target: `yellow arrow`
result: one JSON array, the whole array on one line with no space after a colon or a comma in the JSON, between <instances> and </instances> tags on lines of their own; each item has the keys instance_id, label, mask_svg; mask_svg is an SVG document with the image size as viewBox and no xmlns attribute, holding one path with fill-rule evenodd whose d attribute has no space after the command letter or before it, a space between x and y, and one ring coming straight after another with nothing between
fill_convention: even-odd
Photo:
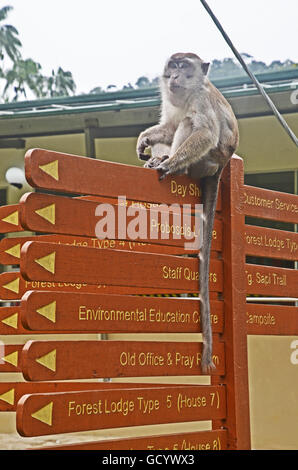
<instances>
[{"instance_id":1,"label":"yellow arrow","mask_svg":"<svg viewBox=\"0 0 298 470\"><path fill-rule=\"evenodd\" d=\"M49 222L53 225L55 225L55 204L51 204L43 208L36 210L35 211L37 214Z\"/></svg>"},{"instance_id":2,"label":"yellow arrow","mask_svg":"<svg viewBox=\"0 0 298 470\"><path fill-rule=\"evenodd\" d=\"M17 367L18 363L18 351L16 351L8 355L1 358L3 360L8 363L12 364L13 366Z\"/></svg>"},{"instance_id":3,"label":"yellow arrow","mask_svg":"<svg viewBox=\"0 0 298 470\"><path fill-rule=\"evenodd\" d=\"M36 312L43 316L49 320L54 323L56 322L56 301L54 301L36 310Z\"/></svg>"},{"instance_id":4,"label":"yellow arrow","mask_svg":"<svg viewBox=\"0 0 298 470\"><path fill-rule=\"evenodd\" d=\"M10 224L16 225L16 227L19 223L19 221L18 210L10 214L1 220Z\"/></svg>"},{"instance_id":5,"label":"yellow arrow","mask_svg":"<svg viewBox=\"0 0 298 470\"><path fill-rule=\"evenodd\" d=\"M18 312L17 312L7 317L1 321L3 323L15 329L17 329L18 321Z\"/></svg>"},{"instance_id":6,"label":"yellow arrow","mask_svg":"<svg viewBox=\"0 0 298 470\"><path fill-rule=\"evenodd\" d=\"M50 426L52 425L52 416L53 406L53 402L51 402L49 403L40 409L35 412L31 414L31 418L32 417Z\"/></svg>"},{"instance_id":7,"label":"yellow arrow","mask_svg":"<svg viewBox=\"0 0 298 470\"><path fill-rule=\"evenodd\" d=\"M20 243L6 250L5 249L5 253L6 253L17 258L20 258L21 245Z\"/></svg>"},{"instance_id":8,"label":"yellow arrow","mask_svg":"<svg viewBox=\"0 0 298 470\"><path fill-rule=\"evenodd\" d=\"M44 172L53 178L57 181L59 180L58 167L58 160L54 160L56 161L53 161L44 165L39 165L39 168Z\"/></svg>"},{"instance_id":9,"label":"yellow arrow","mask_svg":"<svg viewBox=\"0 0 298 470\"><path fill-rule=\"evenodd\" d=\"M14 395L15 389L13 388L8 391L0 395L0 400L2 400L12 405L14 404Z\"/></svg>"},{"instance_id":10,"label":"yellow arrow","mask_svg":"<svg viewBox=\"0 0 298 470\"><path fill-rule=\"evenodd\" d=\"M4 288L16 293L19 293L19 284L20 280L21 279L17 278L16 279L12 281L5 285L3 285L3 289Z\"/></svg>"},{"instance_id":11,"label":"yellow arrow","mask_svg":"<svg viewBox=\"0 0 298 470\"><path fill-rule=\"evenodd\" d=\"M54 372L56 372L56 348L45 355L39 358L35 359L38 363Z\"/></svg>"},{"instance_id":12,"label":"yellow arrow","mask_svg":"<svg viewBox=\"0 0 298 470\"><path fill-rule=\"evenodd\" d=\"M45 269L53 274L55 273L55 258L56 252L55 252L50 253L50 254L38 259L35 259L35 262L41 266Z\"/></svg>"}]
</instances>

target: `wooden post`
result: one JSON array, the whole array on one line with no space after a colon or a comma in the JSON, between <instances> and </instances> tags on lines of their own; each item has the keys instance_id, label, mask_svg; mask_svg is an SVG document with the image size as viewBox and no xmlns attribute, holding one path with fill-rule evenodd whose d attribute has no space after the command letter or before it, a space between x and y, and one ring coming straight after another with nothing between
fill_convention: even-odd
<instances>
[{"instance_id":1,"label":"wooden post","mask_svg":"<svg viewBox=\"0 0 298 470\"><path fill-rule=\"evenodd\" d=\"M226 168L222 177L223 191L222 213L223 221L223 235L224 287L225 326L223 335L226 351L226 373L223 382L226 386L227 394L227 417L224 422L228 430L228 449L236 449L243 450L250 449L250 428L247 357L247 343L245 317L246 295L245 261L244 242L244 215L242 210L243 162L241 158L234 156Z\"/></svg>"},{"instance_id":2,"label":"wooden post","mask_svg":"<svg viewBox=\"0 0 298 470\"><path fill-rule=\"evenodd\" d=\"M84 132L85 136L85 140L86 156L92 158L96 158L95 139L96 129L97 131L98 125L98 120L96 119L87 119L85 122L85 127Z\"/></svg>"}]
</instances>

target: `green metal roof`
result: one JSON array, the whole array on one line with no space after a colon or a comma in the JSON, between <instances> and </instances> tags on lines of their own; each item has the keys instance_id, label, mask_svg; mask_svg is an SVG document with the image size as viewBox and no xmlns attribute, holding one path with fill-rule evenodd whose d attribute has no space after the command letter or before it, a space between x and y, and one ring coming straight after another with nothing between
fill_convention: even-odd
<instances>
[{"instance_id":1,"label":"green metal roof","mask_svg":"<svg viewBox=\"0 0 298 470\"><path fill-rule=\"evenodd\" d=\"M148 89L126 90L96 94L89 94L70 97L59 97L1 104L0 107L0 119L8 119L57 115L104 111L111 110L115 111L123 109L159 106L160 102L159 92L158 88L146 88ZM256 75L259 81L263 83L268 93L272 93L288 91L298 86L298 68L295 68L283 71L259 74ZM230 98L254 95L259 93L255 86L251 82L248 76L244 75L243 76L233 77L217 80L213 80L214 85L218 87L226 98Z\"/></svg>"}]
</instances>

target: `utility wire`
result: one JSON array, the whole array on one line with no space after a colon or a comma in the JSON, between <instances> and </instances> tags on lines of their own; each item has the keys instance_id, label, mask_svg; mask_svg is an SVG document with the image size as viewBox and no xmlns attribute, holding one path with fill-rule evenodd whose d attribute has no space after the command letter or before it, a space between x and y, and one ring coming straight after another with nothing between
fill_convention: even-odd
<instances>
[{"instance_id":1,"label":"utility wire","mask_svg":"<svg viewBox=\"0 0 298 470\"><path fill-rule=\"evenodd\" d=\"M278 110L266 92L263 87L252 72L250 71L242 57L235 47L227 34L214 14L205 0L200 0L202 4L212 19L226 41L232 50L234 54L259 91L264 98L276 117L287 133L296 145L298 148L298 140L296 136Z\"/></svg>"}]
</instances>

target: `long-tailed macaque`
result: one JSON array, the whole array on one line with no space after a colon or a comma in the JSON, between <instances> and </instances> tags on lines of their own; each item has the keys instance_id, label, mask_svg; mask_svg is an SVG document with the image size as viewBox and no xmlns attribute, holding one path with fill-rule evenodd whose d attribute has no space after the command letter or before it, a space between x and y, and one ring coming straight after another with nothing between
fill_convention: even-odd
<instances>
[{"instance_id":1,"label":"long-tailed macaque","mask_svg":"<svg viewBox=\"0 0 298 470\"><path fill-rule=\"evenodd\" d=\"M223 96L207 77L209 65L192 53L176 53L167 60L161 80L161 90L162 102L160 123L142 132L137 140L137 155L142 160L146 160L145 167L159 170L161 179L168 175L185 174L195 180L200 180L204 216L203 229L203 244L200 254L199 284L201 308L201 321L203 337L203 351L201 364L203 372L209 372L214 366L212 359L212 331L210 322L209 275L210 251L219 180L223 169L238 146L238 127L236 119L231 107ZM151 158L145 151L146 147L151 147Z\"/></svg>"}]
</instances>

